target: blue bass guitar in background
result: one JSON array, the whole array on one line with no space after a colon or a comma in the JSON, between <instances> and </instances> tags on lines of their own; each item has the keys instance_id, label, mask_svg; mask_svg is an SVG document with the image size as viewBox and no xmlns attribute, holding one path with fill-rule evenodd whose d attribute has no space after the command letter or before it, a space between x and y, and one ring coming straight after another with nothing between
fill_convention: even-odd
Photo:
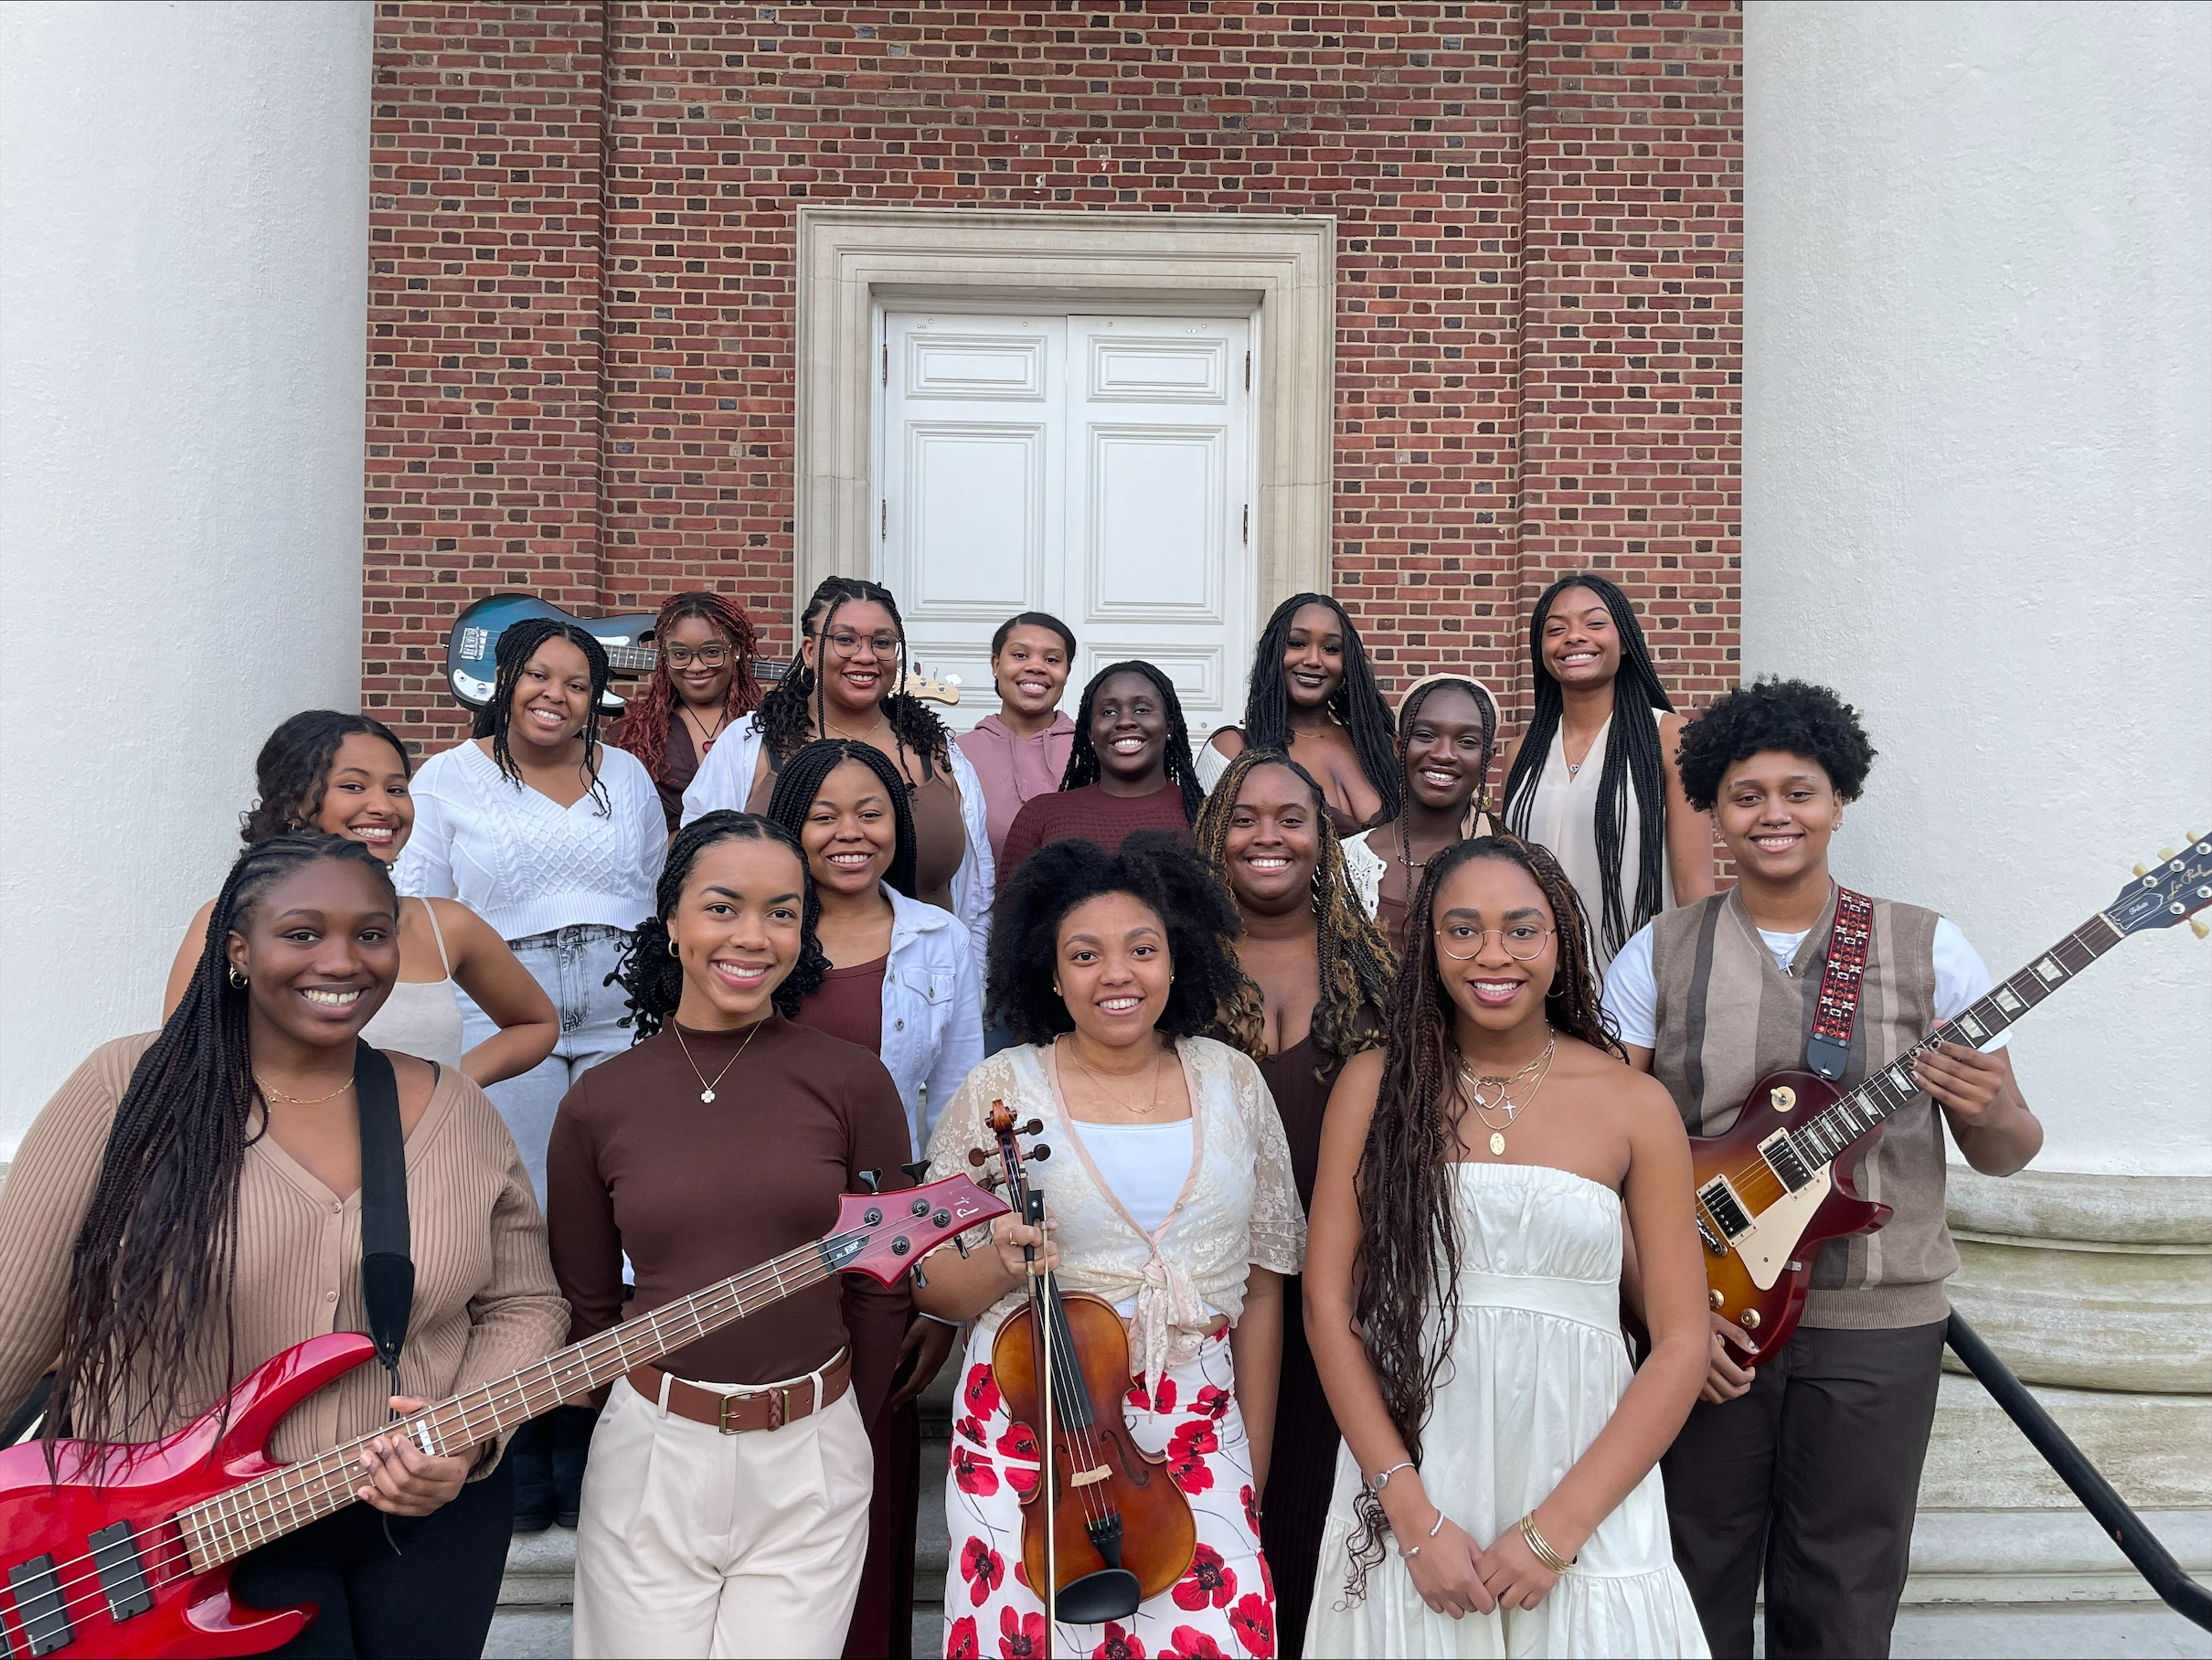
<instances>
[{"instance_id":1,"label":"blue bass guitar in background","mask_svg":"<svg viewBox=\"0 0 2212 1660\"><path fill-rule=\"evenodd\" d=\"M529 618L547 618L576 625L595 637L605 650L614 676L629 678L651 674L658 658L653 637L657 615L650 612L622 613L595 619L580 617L526 593L499 593L474 601L459 617L448 636L444 672L454 699L472 711L483 708L495 688L496 641L508 627ZM959 683L909 672L902 688L909 695L952 706L959 701ZM755 676L764 687L781 679L788 665L758 657L753 664ZM611 713L622 709L625 701L611 690L602 697L602 709Z\"/></svg>"}]
</instances>

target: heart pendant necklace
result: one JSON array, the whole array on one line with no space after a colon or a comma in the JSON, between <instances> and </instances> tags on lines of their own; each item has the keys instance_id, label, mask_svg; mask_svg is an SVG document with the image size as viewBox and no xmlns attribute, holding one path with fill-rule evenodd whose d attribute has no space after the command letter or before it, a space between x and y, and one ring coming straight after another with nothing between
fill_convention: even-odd
<instances>
[{"instance_id":1,"label":"heart pendant necklace","mask_svg":"<svg viewBox=\"0 0 2212 1660\"><path fill-rule=\"evenodd\" d=\"M754 1025L729 1060L711 1082L707 1080L690 1055L680 1027L671 1019L668 1028L675 1032L681 1050L701 1085L700 1101L710 1105L717 1098L717 1087L740 1057L766 1021L762 1019Z\"/></svg>"},{"instance_id":2,"label":"heart pendant necklace","mask_svg":"<svg viewBox=\"0 0 2212 1660\"><path fill-rule=\"evenodd\" d=\"M1505 1151L1505 1130L1510 1128L1519 1114L1533 1105L1546 1080L1557 1048L1557 1032L1552 1033L1542 1054L1515 1073L1500 1077L1477 1076L1462 1059L1461 1072L1469 1102L1488 1132L1488 1149L1494 1157L1503 1157ZM1534 1079L1526 1097L1516 1101L1513 1093L1515 1086ZM1494 1123L1488 1114L1502 1107L1505 1115L1504 1124Z\"/></svg>"}]
</instances>

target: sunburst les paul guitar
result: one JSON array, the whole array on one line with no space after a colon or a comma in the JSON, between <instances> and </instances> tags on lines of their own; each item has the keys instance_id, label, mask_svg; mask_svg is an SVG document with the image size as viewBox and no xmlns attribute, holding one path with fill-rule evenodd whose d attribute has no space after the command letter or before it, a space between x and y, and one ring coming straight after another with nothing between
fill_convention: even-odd
<instances>
[{"instance_id":1,"label":"sunburst les paul guitar","mask_svg":"<svg viewBox=\"0 0 2212 1660\"><path fill-rule=\"evenodd\" d=\"M311 1338L261 1365L218 1407L164 1441L130 1446L60 1442L56 1474L50 1478L44 1446L34 1440L0 1453L0 1655L208 1656L261 1654L292 1640L316 1614L314 1605L263 1612L233 1602L227 1586L239 1557L354 1504L366 1437L292 1466L272 1465L263 1452L268 1436L296 1404L375 1355L368 1337L345 1332ZM374 1433L404 1435L428 1454L472 1447L808 1287L851 1270L892 1285L931 1250L1009 1209L963 1176L898 1192L844 1196L835 1229L822 1238L558 1352L509 1377L432 1406Z\"/></svg>"},{"instance_id":2,"label":"sunburst les paul guitar","mask_svg":"<svg viewBox=\"0 0 2212 1660\"><path fill-rule=\"evenodd\" d=\"M2212 839L2191 833L2184 851L2162 850L2157 867L2137 866L2136 878L2112 902L1959 1015L1845 1094L1808 1070L1783 1070L1767 1076L1751 1091L1728 1133L1692 1140L1698 1229L1706 1248L1710 1307L1744 1331L1754 1360L1786 1343L1800 1320L1817 1250L1828 1240L1870 1231L1888 1221L1891 1208L1860 1197L1854 1176L1885 1124L1920 1092L1910 1072L1914 1057L1942 1042L1981 1048L2132 934L2178 924L2212 904Z\"/></svg>"}]
</instances>

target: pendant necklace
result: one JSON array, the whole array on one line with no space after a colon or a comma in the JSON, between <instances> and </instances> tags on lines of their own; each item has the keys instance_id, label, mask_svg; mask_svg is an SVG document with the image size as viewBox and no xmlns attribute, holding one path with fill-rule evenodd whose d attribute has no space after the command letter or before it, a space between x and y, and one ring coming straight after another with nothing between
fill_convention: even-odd
<instances>
[{"instance_id":1,"label":"pendant necklace","mask_svg":"<svg viewBox=\"0 0 2212 1660\"><path fill-rule=\"evenodd\" d=\"M728 723L728 714L725 708L712 731L707 731L687 705L682 711L693 729L700 735L699 755L703 758L708 753Z\"/></svg>"},{"instance_id":2,"label":"pendant necklace","mask_svg":"<svg viewBox=\"0 0 2212 1660\"><path fill-rule=\"evenodd\" d=\"M729 1060L710 1083L704 1076L690 1055L679 1026L671 1020L668 1027L676 1035L680 1048L702 1087L699 1098L702 1103L710 1104L717 1099L717 1087L766 1022L764 1018L754 1025Z\"/></svg>"},{"instance_id":3,"label":"pendant necklace","mask_svg":"<svg viewBox=\"0 0 2212 1660\"><path fill-rule=\"evenodd\" d=\"M1118 1099L1107 1089L1103 1078L1080 1059L1070 1048L1069 1057L1092 1082L1102 1096L1133 1115L1148 1116L1159 1110L1162 1079L1161 1054L1156 1050L1153 1067L1153 1088L1149 1105L1139 1107Z\"/></svg>"},{"instance_id":4,"label":"pendant necklace","mask_svg":"<svg viewBox=\"0 0 2212 1660\"><path fill-rule=\"evenodd\" d=\"M1503 1157L1505 1150L1505 1130L1535 1101L1546 1080L1557 1048L1556 1030L1538 1057L1511 1075L1496 1077L1476 1075L1462 1059L1459 1064L1470 1103L1485 1129L1489 1130L1488 1146L1493 1156ZM1513 1092L1515 1086L1533 1078L1534 1082L1526 1098L1516 1102ZM1488 1114L1502 1106L1506 1116L1503 1124L1494 1123Z\"/></svg>"}]
</instances>

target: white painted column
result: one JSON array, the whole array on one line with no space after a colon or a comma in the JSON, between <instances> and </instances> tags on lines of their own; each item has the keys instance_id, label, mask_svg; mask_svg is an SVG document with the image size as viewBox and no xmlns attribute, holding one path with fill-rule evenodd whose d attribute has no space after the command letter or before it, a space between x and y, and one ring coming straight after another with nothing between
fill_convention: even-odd
<instances>
[{"instance_id":1,"label":"white painted column","mask_svg":"<svg viewBox=\"0 0 2212 1660\"><path fill-rule=\"evenodd\" d=\"M1837 846L1844 879L1951 915L2001 976L2111 900L2136 860L2212 825L2212 8L2196 5L1752 3L1747 12L1744 668L1829 683L1861 709L1881 757ZM2130 941L2021 1027L2014 1048L2024 1086L2049 1129L2038 1170L2212 1174L2212 948L2178 929Z\"/></svg>"},{"instance_id":2,"label":"white painted column","mask_svg":"<svg viewBox=\"0 0 2212 1660\"><path fill-rule=\"evenodd\" d=\"M157 1025L159 991L185 923L228 868L259 745L278 719L305 707L358 708L360 546L372 9L366 0L318 5L18 3L0 8L0 524L5 791L0 791L0 1155L5 1158L52 1090L97 1042Z\"/></svg>"}]
</instances>

